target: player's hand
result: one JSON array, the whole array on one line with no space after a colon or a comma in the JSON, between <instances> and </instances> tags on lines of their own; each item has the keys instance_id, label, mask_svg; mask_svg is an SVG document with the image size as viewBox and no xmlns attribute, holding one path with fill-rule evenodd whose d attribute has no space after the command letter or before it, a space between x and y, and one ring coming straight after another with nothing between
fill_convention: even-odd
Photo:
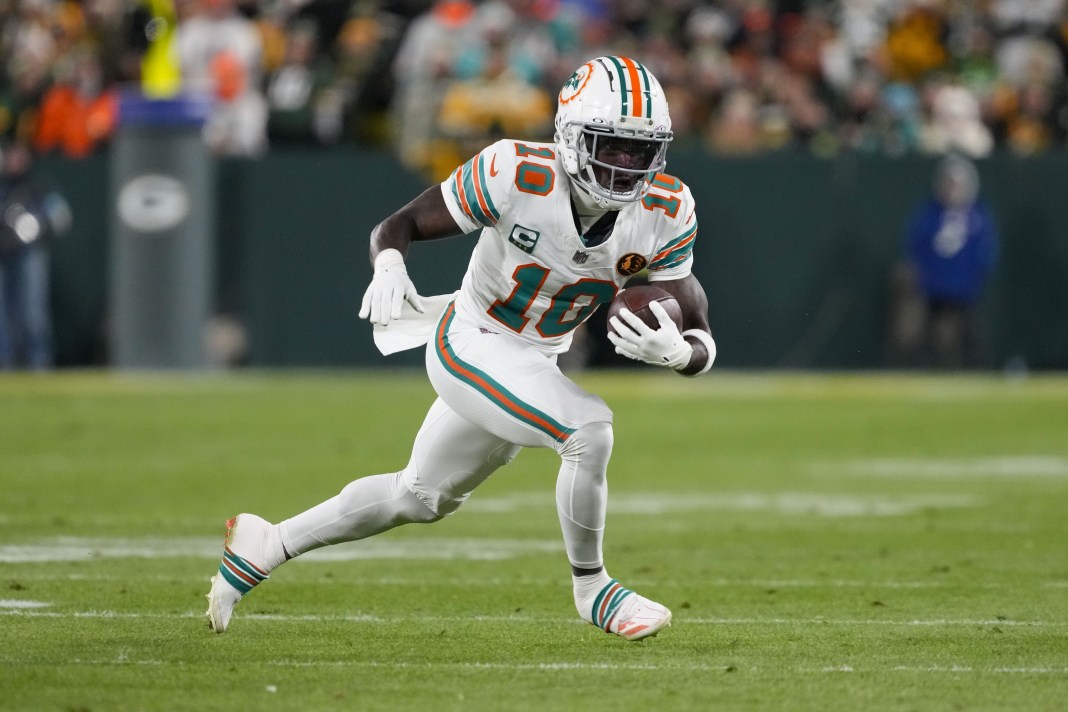
<instances>
[{"instance_id":1,"label":"player's hand","mask_svg":"<svg viewBox=\"0 0 1068 712\"><path fill-rule=\"evenodd\" d=\"M394 249L385 249L376 257L374 276L363 297L358 317L370 320L372 324L388 325L390 321L400 318L403 304L406 300L417 312L424 312L421 300L413 283L408 275L400 252Z\"/></svg>"},{"instance_id":2,"label":"player's hand","mask_svg":"<svg viewBox=\"0 0 1068 712\"><path fill-rule=\"evenodd\" d=\"M684 368L689 364L694 349L684 338L675 324L661 305L654 301L649 304L649 308L659 321L659 329L653 329L626 308L620 310L618 315L609 320L615 332L608 332L608 338L615 347L615 352L631 359L654 365L668 367L676 370Z\"/></svg>"}]
</instances>

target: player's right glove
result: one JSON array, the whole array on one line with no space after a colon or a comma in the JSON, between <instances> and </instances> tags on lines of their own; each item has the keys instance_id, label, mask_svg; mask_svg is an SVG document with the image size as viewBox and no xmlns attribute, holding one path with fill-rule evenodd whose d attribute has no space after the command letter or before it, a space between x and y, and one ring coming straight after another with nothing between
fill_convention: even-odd
<instances>
[{"instance_id":1,"label":"player's right glove","mask_svg":"<svg viewBox=\"0 0 1068 712\"><path fill-rule=\"evenodd\" d=\"M678 370L687 366L694 350L664 309L658 302L652 301L649 305L650 310L659 323L659 329L652 329L628 309L621 309L618 316L614 316L609 320L614 331L608 332L608 338L615 347L616 353L632 359L654 365L667 367Z\"/></svg>"},{"instance_id":2,"label":"player's right glove","mask_svg":"<svg viewBox=\"0 0 1068 712\"><path fill-rule=\"evenodd\" d=\"M401 316L403 303L407 301L419 314L424 311L421 300L413 283L407 273L401 253L395 249L390 248L378 253L374 265L374 276L363 297L359 317L384 326Z\"/></svg>"}]
</instances>

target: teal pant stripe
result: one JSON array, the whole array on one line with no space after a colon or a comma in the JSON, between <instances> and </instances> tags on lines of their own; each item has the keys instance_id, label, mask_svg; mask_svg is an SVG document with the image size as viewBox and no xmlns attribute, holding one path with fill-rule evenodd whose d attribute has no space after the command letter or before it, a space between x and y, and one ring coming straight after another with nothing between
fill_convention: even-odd
<instances>
[{"instance_id":1,"label":"teal pant stripe","mask_svg":"<svg viewBox=\"0 0 1068 712\"><path fill-rule=\"evenodd\" d=\"M510 415L545 433L557 441L566 440L575 429L567 427L543 412L518 398L486 373L459 358L452 348L448 340L447 332L455 313L454 306L449 306L439 324L435 341L435 351L443 367L453 376L475 388L492 402Z\"/></svg>"}]
</instances>

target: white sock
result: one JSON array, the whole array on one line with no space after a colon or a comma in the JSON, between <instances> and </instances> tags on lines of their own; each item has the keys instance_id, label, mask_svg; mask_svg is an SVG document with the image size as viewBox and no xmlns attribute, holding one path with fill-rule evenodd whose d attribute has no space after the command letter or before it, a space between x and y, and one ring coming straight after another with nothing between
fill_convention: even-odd
<instances>
[{"instance_id":1,"label":"white sock","mask_svg":"<svg viewBox=\"0 0 1068 712\"><path fill-rule=\"evenodd\" d=\"M583 607L595 597L612 579L603 568L599 573L585 576L573 576L573 587L576 605L582 611Z\"/></svg>"},{"instance_id":2,"label":"white sock","mask_svg":"<svg viewBox=\"0 0 1068 712\"><path fill-rule=\"evenodd\" d=\"M286 553L282 543L278 524L274 524L269 529L264 546L264 564L269 572L287 560Z\"/></svg>"}]
</instances>

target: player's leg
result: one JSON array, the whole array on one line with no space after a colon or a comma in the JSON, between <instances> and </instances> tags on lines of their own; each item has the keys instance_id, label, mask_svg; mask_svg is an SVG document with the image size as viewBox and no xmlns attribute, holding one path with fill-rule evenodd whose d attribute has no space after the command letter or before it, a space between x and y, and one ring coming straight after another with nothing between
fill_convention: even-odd
<instances>
[{"instance_id":1,"label":"player's leg","mask_svg":"<svg viewBox=\"0 0 1068 712\"><path fill-rule=\"evenodd\" d=\"M51 367L53 363L52 330L49 302L49 252L42 246L35 246L24 250L21 255L19 309L23 329L26 366L28 370L45 370Z\"/></svg>"},{"instance_id":2,"label":"player's leg","mask_svg":"<svg viewBox=\"0 0 1068 712\"><path fill-rule=\"evenodd\" d=\"M223 632L238 601L285 560L326 545L366 538L403 524L433 522L455 511L476 487L517 453L518 448L461 418L439 399L430 409L416 437L410 461L403 471L365 477L351 482L338 495L275 526L253 514L241 514L227 522L227 541L218 575L212 578L208 617L214 631Z\"/></svg>"},{"instance_id":3,"label":"player's leg","mask_svg":"<svg viewBox=\"0 0 1068 712\"><path fill-rule=\"evenodd\" d=\"M554 359L509 334L490 332L455 321L448 309L427 353L427 371L439 395L462 416L506 440L531 447L552 447L562 456L556 491L558 515L573 574L575 601L584 620L633 640L654 634L670 622L671 611L623 588L604 571L602 547L607 501L607 468L613 445L612 412L600 398L585 391L559 370Z\"/></svg>"},{"instance_id":4,"label":"player's leg","mask_svg":"<svg viewBox=\"0 0 1068 712\"><path fill-rule=\"evenodd\" d=\"M334 498L279 524L281 542L290 557L327 545L364 539L402 524L432 522L454 512L468 497L471 492L497 469L515 457L518 447L474 425L454 412L440 398L431 407L416 437L409 463L401 472L362 478L351 483Z\"/></svg>"},{"instance_id":5,"label":"player's leg","mask_svg":"<svg viewBox=\"0 0 1068 712\"><path fill-rule=\"evenodd\" d=\"M10 318L12 310L14 285L12 281L14 267L11 258L0 255L0 370L7 370L13 368L15 364L15 340L13 330L14 326Z\"/></svg>"}]
</instances>

